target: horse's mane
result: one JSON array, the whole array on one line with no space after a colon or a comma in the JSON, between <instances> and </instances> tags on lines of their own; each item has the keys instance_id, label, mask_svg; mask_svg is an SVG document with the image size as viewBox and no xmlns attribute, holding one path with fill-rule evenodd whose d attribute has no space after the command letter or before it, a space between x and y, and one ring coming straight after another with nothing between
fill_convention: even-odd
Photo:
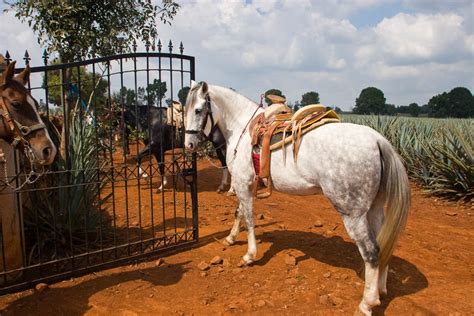
<instances>
[{"instance_id":1,"label":"horse's mane","mask_svg":"<svg viewBox=\"0 0 474 316\"><path fill-rule=\"evenodd\" d=\"M202 82L201 82L197 84L189 90L185 105L185 109L188 108L188 105L194 103L198 92L202 85Z\"/></svg>"}]
</instances>

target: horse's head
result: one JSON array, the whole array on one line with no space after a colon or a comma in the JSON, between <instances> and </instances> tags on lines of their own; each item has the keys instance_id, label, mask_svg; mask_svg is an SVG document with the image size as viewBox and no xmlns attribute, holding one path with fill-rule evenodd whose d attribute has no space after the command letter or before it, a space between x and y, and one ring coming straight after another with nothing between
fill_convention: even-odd
<instances>
[{"instance_id":1,"label":"horse's head","mask_svg":"<svg viewBox=\"0 0 474 316\"><path fill-rule=\"evenodd\" d=\"M185 108L186 122L185 148L191 151L195 151L204 140L208 138L216 124L211 107L211 101L209 95L209 88L206 82L202 82L198 84L193 83L188 95Z\"/></svg>"},{"instance_id":2,"label":"horse's head","mask_svg":"<svg viewBox=\"0 0 474 316\"><path fill-rule=\"evenodd\" d=\"M32 162L47 165L52 163L55 157L57 150L49 135L45 125L39 116L37 108L38 104L25 87L29 79L30 70L28 65L20 74L14 76L15 68L15 62L11 62L6 68L0 76L0 138L9 142L14 146L19 145L24 147Z\"/></svg>"}]
</instances>

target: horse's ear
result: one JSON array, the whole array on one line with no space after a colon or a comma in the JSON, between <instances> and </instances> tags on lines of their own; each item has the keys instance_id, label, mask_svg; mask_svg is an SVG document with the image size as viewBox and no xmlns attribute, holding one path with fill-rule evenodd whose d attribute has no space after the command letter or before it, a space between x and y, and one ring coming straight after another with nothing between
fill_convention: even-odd
<instances>
[{"instance_id":1,"label":"horse's ear","mask_svg":"<svg viewBox=\"0 0 474 316\"><path fill-rule=\"evenodd\" d=\"M207 83L203 81L201 84L202 85L201 88L203 94L207 94L208 92L208 85Z\"/></svg>"},{"instance_id":2,"label":"horse's ear","mask_svg":"<svg viewBox=\"0 0 474 316\"><path fill-rule=\"evenodd\" d=\"M197 85L196 81L192 80L191 81L191 89L193 89L196 85L197 87Z\"/></svg>"},{"instance_id":3,"label":"horse's ear","mask_svg":"<svg viewBox=\"0 0 474 316\"><path fill-rule=\"evenodd\" d=\"M30 75L30 68L28 64L23 71L14 78L18 79L23 85L26 85L28 83Z\"/></svg>"},{"instance_id":4,"label":"horse's ear","mask_svg":"<svg viewBox=\"0 0 474 316\"><path fill-rule=\"evenodd\" d=\"M9 82L13 78L14 74L16 61L12 61L3 72L2 77L0 83L0 85L3 85Z\"/></svg>"}]
</instances>

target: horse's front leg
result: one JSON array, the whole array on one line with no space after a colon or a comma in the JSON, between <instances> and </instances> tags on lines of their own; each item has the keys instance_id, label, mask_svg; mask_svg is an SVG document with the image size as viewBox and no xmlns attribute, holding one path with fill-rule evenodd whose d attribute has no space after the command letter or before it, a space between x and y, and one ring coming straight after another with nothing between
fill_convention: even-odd
<instances>
[{"instance_id":1,"label":"horse's front leg","mask_svg":"<svg viewBox=\"0 0 474 316\"><path fill-rule=\"evenodd\" d=\"M255 261L257 252L256 242L255 235L253 213L253 195L252 184L237 184L238 180L234 183L237 196L240 200L240 204L239 208L245 220L247 228L248 248L247 253L243 257L243 264L249 264Z\"/></svg>"},{"instance_id":2,"label":"horse's front leg","mask_svg":"<svg viewBox=\"0 0 474 316\"><path fill-rule=\"evenodd\" d=\"M240 231L240 225L243 214L241 205L240 202L236 209L234 215L234 221L233 226L228 236L225 238L224 243L227 245L233 245Z\"/></svg>"}]
</instances>

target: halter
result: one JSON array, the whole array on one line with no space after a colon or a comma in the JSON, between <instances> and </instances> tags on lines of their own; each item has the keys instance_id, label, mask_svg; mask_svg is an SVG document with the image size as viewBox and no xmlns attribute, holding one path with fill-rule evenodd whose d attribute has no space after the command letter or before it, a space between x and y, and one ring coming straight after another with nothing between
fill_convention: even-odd
<instances>
[{"instance_id":1,"label":"halter","mask_svg":"<svg viewBox=\"0 0 474 316\"><path fill-rule=\"evenodd\" d=\"M15 150L20 142L23 144L24 153L31 165L31 171L26 175L25 180L22 184L15 186L10 184L13 180L9 181L7 174L7 161L3 151L0 147L0 164L3 164L4 178L5 176L4 182L7 186L16 191L20 190L24 185L36 182L44 172L44 165L39 172L36 171L34 162L38 160L30 144L25 137L34 132L41 129L46 129L46 125L42 123L35 124L31 126L25 126L13 118L5 104L4 97L1 95L0 102L0 115L6 124L5 124L9 129L13 140L10 144Z\"/></svg>"},{"instance_id":2,"label":"halter","mask_svg":"<svg viewBox=\"0 0 474 316\"><path fill-rule=\"evenodd\" d=\"M206 115L201 126L200 130L187 130L186 129L185 134L191 134L197 135L202 138L209 139L209 136L214 132L217 127L217 123L216 125L212 114L211 103L210 97L208 93L205 98L206 102L205 101ZM209 135L204 134L204 130L208 122L209 117L211 121L211 129Z\"/></svg>"},{"instance_id":3,"label":"halter","mask_svg":"<svg viewBox=\"0 0 474 316\"><path fill-rule=\"evenodd\" d=\"M29 142L24 138L33 132L42 129L46 129L46 124L42 123L35 124L31 126L26 126L22 124L13 118L5 104L3 95L0 99L0 115L7 124L5 125L9 126L12 136L13 140L11 144L15 149L20 142L25 146L30 147Z\"/></svg>"}]
</instances>

